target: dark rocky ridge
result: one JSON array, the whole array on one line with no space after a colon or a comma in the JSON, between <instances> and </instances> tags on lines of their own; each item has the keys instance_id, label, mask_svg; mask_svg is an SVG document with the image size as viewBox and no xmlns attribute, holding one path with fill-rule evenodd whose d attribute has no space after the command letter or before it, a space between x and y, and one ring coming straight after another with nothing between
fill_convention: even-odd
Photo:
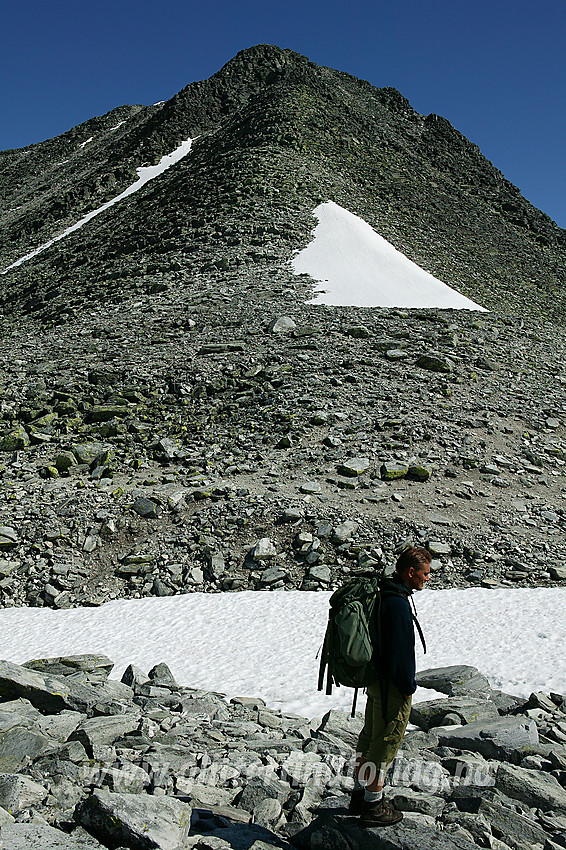
<instances>
[{"instance_id":1,"label":"dark rocky ridge","mask_svg":"<svg viewBox=\"0 0 566 850\"><path fill-rule=\"evenodd\" d=\"M292 52L264 45L241 53L208 81L193 83L162 106L120 108L52 140L3 155L7 264L130 185L137 167L157 160L189 136L199 135L190 154L154 181L38 256L0 277L0 593L3 604L96 605L110 597L243 588L332 588L348 571L369 561L390 563L396 548L408 540L436 546L435 586L551 585L565 581L564 436L564 232L531 206L445 119L419 116L400 94L315 65ZM330 197L363 216L406 254L493 312L372 310L310 306L311 281L291 274L288 259L311 238L313 206ZM255 558L247 555L258 540L271 538L276 554ZM281 316L293 317L295 327L280 333L270 325ZM345 537L335 531L345 520L353 523Z\"/></svg>"}]
</instances>

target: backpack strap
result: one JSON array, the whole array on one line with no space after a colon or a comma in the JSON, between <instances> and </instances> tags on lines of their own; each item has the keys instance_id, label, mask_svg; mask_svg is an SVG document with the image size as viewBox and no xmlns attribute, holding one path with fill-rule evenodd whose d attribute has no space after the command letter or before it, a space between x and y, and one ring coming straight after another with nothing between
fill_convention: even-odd
<instances>
[{"instance_id":1,"label":"backpack strap","mask_svg":"<svg viewBox=\"0 0 566 850\"><path fill-rule=\"evenodd\" d=\"M331 696L333 682L328 648L330 643L330 636L327 629L321 652L321 659L319 667L318 691L323 691L324 684L325 670L327 679L326 688L326 694ZM332 628L330 623L328 628Z\"/></svg>"},{"instance_id":2,"label":"backpack strap","mask_svg":"<svg viewBox=\"0 0 566 850\"><path fill-rule=\"evenodd\" d=\"M422 629L418 621L416 609L414 601L410 596L413 609L411 613L413 621L416 626L423 648L424 655L427 650L426 643Z\"/></svg>"},{"instance_id":3,"label":"backpack strap","mask_svg":"<svg viewBox=\"0 0 566 850\"><path fill-rule=\"evenodd\" d=\"M355 718L356 709L358 693L358 688L357 686L354 690L354 694L351 712L351 718Z\"/></svg>"}]
</instances>

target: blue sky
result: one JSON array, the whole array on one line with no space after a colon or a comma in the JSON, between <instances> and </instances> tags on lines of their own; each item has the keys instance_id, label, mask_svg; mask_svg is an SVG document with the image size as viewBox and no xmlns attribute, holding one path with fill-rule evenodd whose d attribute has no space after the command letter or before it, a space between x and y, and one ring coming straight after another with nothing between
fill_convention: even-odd
<instances>
[{"instance_id":1,"label":"blue sky","mask_svg":"<svg viewBox=\"0 0 566 850\"><path fill-rule=\"evenodd\" d=\"M307 0L243 0L169 0L165 3L143 0L0 0L0 83L3 103L0 112L0 149L22 146L51 137L123 103L150 103L170 97L188 83L211 75L240 50L258 43L272 43L304 54L317 63L343 70L377 85L399 88L418 112L442 114L472 141L537 206L566 228L566 58L566 0L474 0L473 4L454 0L355 0L312 3Z\"/></svg>"}]
</instances>

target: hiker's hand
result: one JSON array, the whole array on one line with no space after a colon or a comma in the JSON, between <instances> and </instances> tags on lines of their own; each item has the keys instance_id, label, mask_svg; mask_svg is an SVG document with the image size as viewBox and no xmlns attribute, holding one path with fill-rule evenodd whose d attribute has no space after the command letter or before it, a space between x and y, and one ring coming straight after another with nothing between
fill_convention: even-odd
<instances>
[{"instance_id":1,"label":"hiker's hand","mask_svg":"<svg viewBox=\"0 0 566 850\"><path fill-rule=\"evenodd\" d=\"M403 695L403 699L406 701L411 699L412 698L412 694L408 695Z\"/></svg>"}]
</instances>

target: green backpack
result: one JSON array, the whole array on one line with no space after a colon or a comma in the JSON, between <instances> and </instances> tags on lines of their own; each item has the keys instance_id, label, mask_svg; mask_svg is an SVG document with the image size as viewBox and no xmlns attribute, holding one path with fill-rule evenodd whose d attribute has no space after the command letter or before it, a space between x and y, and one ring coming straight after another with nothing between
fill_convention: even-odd
<instances>
[{"instance_id":1,"label":"green backpack","mask_svg":"<svg viewBox=\"0 0 566 850\"><path fill-rule=\"evenodd\" d=\"M322 648L319 674L318 691L323 689L325 670L327 675L326 693L331 695L333 684L357 688L365 687L379 680L379 675L374 659L375 652L380 643L375 624L380 622L381 592L381 578L356 578L349 581L333 593L330 599L330 609L328 623Z\"/></svg>"},{"instance_id":2,"label":"green backpack","mask_svg":"<svg viewBox=\"0 0 566 850\"><path fill-rule=\"evenodd\" d=\"M355 688L352 712L354 717L358 689L379 682L383 685L380 660L381 650L381 609L383 598L390 595L399 595L408 600L407 594L401 589L392 588L390 583L381 575L377 576L354 578L337 589L330 598L330 609L328 623L321 652L318 686L319 691L323 690L325 671L327 680L326 693L331 694L333 685L343 685ZM423 634L414 614L414 621L426 651Z\"/></svg>"}]
</instances>

